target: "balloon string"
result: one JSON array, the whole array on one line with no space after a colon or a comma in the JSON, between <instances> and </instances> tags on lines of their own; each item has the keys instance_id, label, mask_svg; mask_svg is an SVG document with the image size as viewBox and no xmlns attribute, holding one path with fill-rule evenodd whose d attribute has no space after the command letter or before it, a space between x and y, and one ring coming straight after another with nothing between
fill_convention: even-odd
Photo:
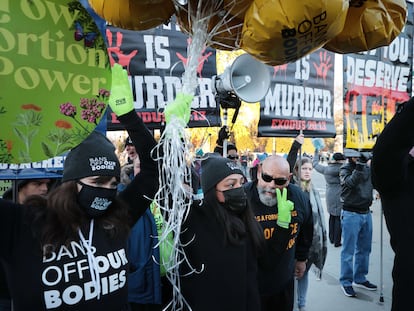
<instances>
[{"instance_id":1,"label":"balloon string","mask_svg":"<svg viewBox=\"0 0 414 311\"><path fill-rule=\"evenodd\" d=\"M188 270L186 274L199 273L203 270L203 265L197 269L192 266L185 253L185 247L193 241L181 241L181 234L185 229L184 224L193 202L192 195L191 162L190 143L185 131L186 124L172 116L165 128L156 147L156 152L160 175L159 180L160 186L155 198L165 220L165 229L159 238L159 243L172 243L168 236L173 236L173 243L169 260L165 263L166 271L166 276L172 285L172 300L163 310L192 310L181 291L181 265L185 265ZM187 60L182 80L183 84L181 92L190 95L194 95L198 85L197 70L206 43L208 19L201 8L207 6L199 4L196 14L192 24L192 31L193 35L189 43L187 54ZM194 9L189 6L189 10Z\"/></svg>"}]
</instances>

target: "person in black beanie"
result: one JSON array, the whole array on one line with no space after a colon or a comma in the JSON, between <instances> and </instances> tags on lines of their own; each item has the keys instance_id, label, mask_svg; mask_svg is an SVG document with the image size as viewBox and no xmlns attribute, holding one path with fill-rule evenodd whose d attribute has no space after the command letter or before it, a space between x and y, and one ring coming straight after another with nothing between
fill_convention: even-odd
<instances>
[{"instance_id":1,"label":"person in black beanie","mask_svg":"<svg viewBox=\"0 0 414 311\"><path fill-rule=\"evenodd\" d=\"M393 282L391 311L397 311L404 310L412 304L412 295L414 288L413 282L414 274L412 267L412 245L410 241L414 241L414 227L412 223L414 216L413 200L414 195L414 97L397 108L396 113L378 137L373 149L371 166L373 186L379 193L387 227L390 235L391 246L395 254L392 274Z\"/></svg>"},{"instance_id":2,"label":"person in black beanie","mask_svg":"<svg viewBox=\"0 0 414 311\"><path fill-rule=\"evenodd\" d=\"M201 162L202 169L201 180L201 185L204 195L202 203L195 201L191 207L189 214L182 226L181 242L189 244L183 248L187 258L180 266L180 275L181 291L191 310L204 311L226 311L230 310L247 311L255 311L260 310L260 304L257 280L257 258L263 239L263 234L248 205L246 195L242 186L245 178L240 169L233 161L215 154L207 154Z\"/></svg>"},{"instance_id":3,"label":"person in black beanie","mask_svg":"<svg viewBox=\"0 0 414 311\"><path fill-rule=\"evenodd\" d=\"M72 310L81 311L104 310L128 311L127 288L129 265L127 254L127 242L130 228L148 208L158 188L158 171L156 162L149 155L157 143L134 110L131 91L129 87L126 71L114 65L110 106L128 132L134 144L139 147L139 156L141 160L141 172L119 196L116 188L120 177L120 166L113 144L100 132L93 132L67 155L64 165L62 184L51 191L46 198L39 196L35 199L31 199L31 205L20 205L0 199L0 258L6 267L8 282L13 302L13 311L32 310ZM124 77L119 78L119 68Z\"/></svg>"},{"instance_id":4,"label":"person in black beanie","mask_svg":"<svg viewBox=\"0 0 414 311\"><path fill-rule=\"evenodd\" d=\"M126 151L127 155L127 162L128 164L132 164L134 160L137 156L137 152L135 147L130 137L127 137L124 143L124 150Z\"/></svg>"}]
</instances>

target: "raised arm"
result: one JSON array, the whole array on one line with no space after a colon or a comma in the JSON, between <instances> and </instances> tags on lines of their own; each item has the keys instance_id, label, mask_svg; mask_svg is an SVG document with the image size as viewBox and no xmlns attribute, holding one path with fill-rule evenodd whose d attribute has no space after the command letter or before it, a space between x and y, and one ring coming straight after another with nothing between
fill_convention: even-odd
<instances>
[{"instance_id":1,"label":"raised arm","mask_svg":"<svg viewBox=\"0 0 414 311\"><path fill-rule=\"evenodd\" d=\"M120 197L128 204L129 204L133 223L141 216L150 205L158 189L158 167L156 162L152 158L151 153L156 144L155 140L140 117L136 113L133 107L132 93L129 84L127 73L119 64L115 64L113 68L113 77L112 75L113 86L111 91L110 106L113 111L124 126L136 149L140 159L140 172L125 189L120 193Z\"/></svg>"}]
</instances>

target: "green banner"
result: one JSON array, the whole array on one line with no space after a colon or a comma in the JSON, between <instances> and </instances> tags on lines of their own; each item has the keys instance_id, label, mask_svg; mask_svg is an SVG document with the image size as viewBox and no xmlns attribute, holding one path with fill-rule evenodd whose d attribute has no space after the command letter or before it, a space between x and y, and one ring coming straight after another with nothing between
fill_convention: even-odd
<instances>
[{"instance_id":1,"label":"green banner","mask_svg":"<svg viewBox=\"0 0 414 311\"><path fill-rule=\"evenodd\" d=\"M1 88L0 99L0 163L26 163L44 160L64 153L80 143L98 124L106 109L111 83L111 70L105 42L93 19L78 1L58 0L51 1L35 0L0 0L0 84Z\"/></svg>"},{"instance_id":2,"label":"green banner","mask_svg":"<svg viewBox=\"0 0 414 311\"><path fill-rule=\"evenodd\" d=\"M9 189L12 185L12 181L10 180L0 180L0 197L2 197L5 191Z\"/></svg>"}]
</instances>

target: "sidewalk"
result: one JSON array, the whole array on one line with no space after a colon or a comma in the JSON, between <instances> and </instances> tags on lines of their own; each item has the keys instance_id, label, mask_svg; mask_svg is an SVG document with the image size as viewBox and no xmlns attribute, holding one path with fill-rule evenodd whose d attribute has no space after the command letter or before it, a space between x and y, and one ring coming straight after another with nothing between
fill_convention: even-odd
<instances>
[{"instance_id":1,"label":"sidewalk","mask_svg":"<svg viewBox=\"0 0 414 311\"><path fill-rule=\"evenodd\" d=\"M378 291L369 291L354 287L357 294L357 298L346 297L343 293L339 283L340 267L340 257L341 247L336 248L329 243L327 258L323 273L321 280L317 280L312 270L309 273L309 287L307 297L306 311L378 311L380 310L389 311L391 307L392 280L391 276L394 254L390 246L389 239L389 235L383 218L381 214L381 205L379 200L376 200L371 208L373 219L373 233L372 250L370 258L369 274L367 275L367 279L378 286ZM316 187L320 193L324 205L325 203L325 182L321 174L314 172L312 179ZM382 245L382 270L381 267L381 218L383 228ZM382 292L380 287L381 283L381 269L382 271L382 281L383 287ZM384 302L380 303L381 292ZM326 212L326 224L328 224L328 215Z\"/></svg>"}]
</instances>

